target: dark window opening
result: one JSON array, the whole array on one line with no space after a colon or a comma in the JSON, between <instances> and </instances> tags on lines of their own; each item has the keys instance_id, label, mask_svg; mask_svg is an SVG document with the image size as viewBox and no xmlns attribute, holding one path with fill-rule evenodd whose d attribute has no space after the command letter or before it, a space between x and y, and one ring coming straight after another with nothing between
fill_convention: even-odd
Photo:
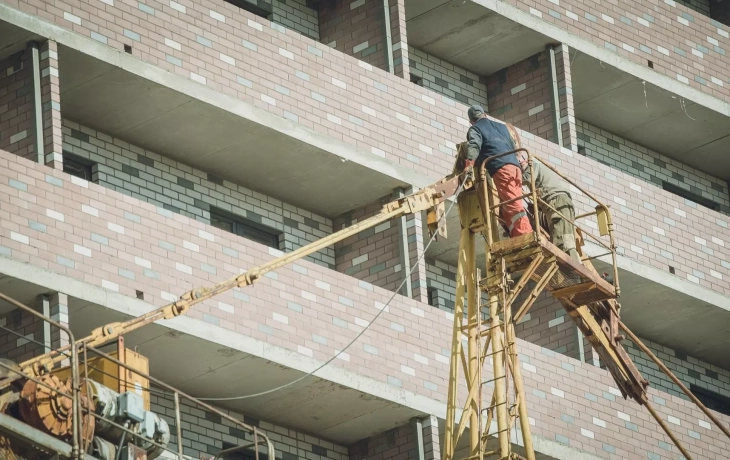
<instances>
[{"instance_id":1,"label":"dark window opening","mask_svg":"<svg viewBox=\"0 0 730 460\"><path fill-rule=\"evenodd\" d=\"M263 244L272 248L279 249L279 235L282 233L273 229L220 209L211 207L210 213L211 215L211 225L217 228L257 242Z\"/></svg>"},{"instance_id":2,"label":"dark window opening","mask_svg":"<svg viewBox=\"0 0 730 460\"><path fill-rule=\"evenodd\" d=\"M132 54L132 46L128 45L125 44L124 47L125 52L129 54Z\"/></svg>"},{"instance_id":3,"label":"dark window opening","mask_svg":"<svg viewBox=\"0 0 730 460\"><path fill-rule=\"evenodd\" d=\"M412 74L410 74L410 79L411 83L413 83L419 86L423 86L423 78L417 76Z\"/></svg>"},{"instance_id":4,"label":"dark window opening","mask_svg":"<svg viewBox=\"0 0 730 460\"><path fill-rule=\"evenodd\" d=\"M669 270L670 274L676 274L675 272L675 268L671 266L669 266Z\"/></svg>"},{"instance_id":5,"label":"dark window opening","mask_svg":"<svg viewBox=\"0 0 730 460\"><path fill-rule=\"evenodd\" d=\"M256 454L253 450L249 449L243 449L239 451L232 452L221 457L222 460L256 460ZM236 447L234 444L223 441L222 446L223 450L227 450ZM258 456L259 460L268 460L268 455L260 451ZM285 458L288 453L286 453L284 457Z\"/></svg>"},{"instance_id":6,"label":"dark window opening","mask_svg":"<svg viewBox=\"0 0 730 460\"><path fill-rule=\"evenodd\" d=\"M697 194L665 181L662 181L662 187L664 190L679 196L693 202L716 211L719 211L721 205L709 199L703 197Z\"/></svg>"},{"instance_id":7,"label":"dark window opening","mask_svg":"<svg viewBox=\"0 0 730 460\"><path fill-rule=\"evenodd\" d=\"M581 155L586 156L586 150L585 146L578 146L578 153Z\"/></svg>"},{"instance_id":8,"label":"dark window opening","mask_svg":"<svg viewBox=\"0 0 730 460\"><path fill-rule=\"evenodd\" d=\"M231 4L251 13L264 18L270 19L273 14L273 7L270 1L262 0L254 1L252 2L248 0L225 0L226 2Z\"/></svg>"},{"instance_id":9,"label":"dark window opening","mask_svg":"<svg viewBox=\"0 0 730 460\"><path fill-rule=\"evenodd\" d=\"M438 289L432 287L428 287L427 292L428 304L431 306L437 307L438 305Z\"/></svg>"},{"instance_id":10,"label":"dark window opening","mask_svg":"<svg viewBox=\"0 0 730 460\"><path fill-rule=\"evenodd\" d=\"M92 181L92 168L95 163L87 159L69 153L64 151L63 154L63 172L88 181Z\"/></svg>"},{"instance_id":11,"label":"dark window opening","mask_svg":"<svg viewBox=\"0 0 730 460\"><path fill-rule=\"evenodd\" d=\"M730 415L730 398L700 387L690 383L690 390L707 408L726 415Z\"/></svg>"},{"instance_id":12,"label":"dark window opening","mask_svg":"<svg viewBox=\"0 0 730 460\"><path fill-rule=\"evenodd\" d=\"M654 68L654 63L650 60L646 62L648 62L648 67L652 69Z\"/></svg>"}]
</instances>

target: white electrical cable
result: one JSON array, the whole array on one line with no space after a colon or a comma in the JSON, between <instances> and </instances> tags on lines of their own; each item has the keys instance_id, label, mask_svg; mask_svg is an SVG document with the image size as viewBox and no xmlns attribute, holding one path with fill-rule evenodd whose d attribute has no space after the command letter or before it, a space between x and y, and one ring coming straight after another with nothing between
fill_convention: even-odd
<instances>
[{"instance_id":1,"label":"white electrical cable","mask_svg":"<svg viewBox=\"0 0 730 460\"><path fill-rule=\"evenodd\" d=\"M435 241L438 231L436 231L425 247L414 266L388 300L363 330L358 333L353 340L348 343L343 349L339 351L331 358L312 371L292 381L269 390L257 393L246 395L230 397L212 398L195 398L202 401L226 401L247 399L265 395L278 391L293 385L313 375L331 363L356 342L382 314L388 307L398 294L405 284L407 280L413 273L422 259L424 258L427 251L431 244ZM438 227L440 228L456 203L455 199L438 222ZM462 191L465 181L461 182L454 195L456 197Z\"/></svg>"}]
</instances>

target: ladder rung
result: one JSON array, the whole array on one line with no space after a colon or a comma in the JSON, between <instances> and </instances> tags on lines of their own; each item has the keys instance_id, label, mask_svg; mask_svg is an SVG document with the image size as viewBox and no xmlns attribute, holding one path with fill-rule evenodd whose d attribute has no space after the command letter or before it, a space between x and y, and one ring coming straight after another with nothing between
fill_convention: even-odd
<instances>
[{"instance_id":1,"label":"ladder rung","mask_svg":"<svg viewBox=\"0 0 730 460\"><path fill-rule=\"evenodd\" d=\"M505 376L499 377L493 379L487 380L482 382L482 385L484 385L495 381L501 379L506 378L506 374Z\"/></svg>"},{"instance_id":2,"label":"ladder rung","mask_svg":"<svg viewBox=\"0 0 730 460\"><path fill-rule=\"evenodd\" d=\"M484 408L480 411L483 412L492 409L498 406L505 405L508 403L506 402L500 402L502 403L497 403L494 405L490 406L486 408Z\"/></svg>"}]
</instances>

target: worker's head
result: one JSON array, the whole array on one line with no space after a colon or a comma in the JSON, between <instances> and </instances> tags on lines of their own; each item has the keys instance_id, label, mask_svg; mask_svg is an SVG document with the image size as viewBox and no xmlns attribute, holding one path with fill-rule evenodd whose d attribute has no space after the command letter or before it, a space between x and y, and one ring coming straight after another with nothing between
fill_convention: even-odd
<instances>
[{"instance_id":1,"label":"worker's head","mask_svg":"<svg viewBox=\"0 0 730 460\"><path fill-rule=\"evenodd\" d=\"M482 106L478 105L472 105L468 110L468 117L471 124L474 125L478 120L487 116Z\"/></svg>"}]
</instances>

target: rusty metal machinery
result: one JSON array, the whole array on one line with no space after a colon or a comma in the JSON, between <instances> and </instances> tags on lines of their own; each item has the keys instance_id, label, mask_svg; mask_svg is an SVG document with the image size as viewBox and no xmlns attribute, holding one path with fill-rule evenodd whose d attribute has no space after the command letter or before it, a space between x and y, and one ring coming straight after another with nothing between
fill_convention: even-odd
<instances>
[{"instance_id":1,"label":"rusty metal machinery","mask_svg":"<svg viewBox=\"0 0 730 460\"><path fill-rule=\"evenodd\" d=\"M61 439L70 439L72 432L72 418L73 410L72 399L66 395L70 395L70 380L62 381L52 374L39 377L40 384L28 379L23 387L19 403L19 410L22 420L34 427ZM93 436L95 420L88 412L82 418L82 438L88 444ZM88 399L82 396L82 406L88 409Z\"/></svg>"}]
</instances>

